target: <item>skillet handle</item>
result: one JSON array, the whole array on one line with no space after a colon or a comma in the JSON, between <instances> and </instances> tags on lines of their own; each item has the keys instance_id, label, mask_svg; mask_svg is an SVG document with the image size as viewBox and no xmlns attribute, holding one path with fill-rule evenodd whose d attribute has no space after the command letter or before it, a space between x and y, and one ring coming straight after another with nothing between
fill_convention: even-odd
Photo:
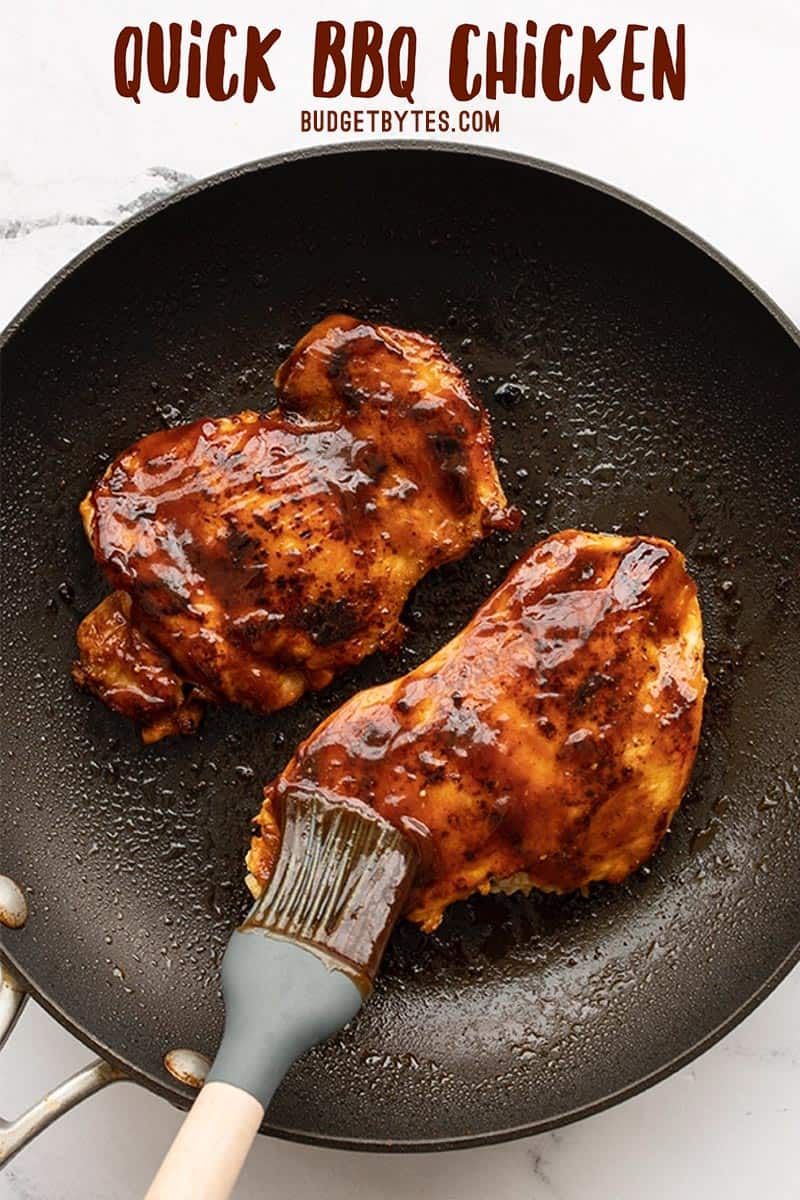
<instances>
[{"instance_id":1,"label":"skillet handle","mask_svg":"<svg viewBox=\"0 0 800 1200\"><path fill-rule=\"evenodd\" d=\"M93 1094L109 1084L125 1078L117 1069L104 1061L97 1059L59 1085L14 1120L8 1121L0 1118L0 1171L25 1146L59 1117ZM27 1000L26 990L4 962L0 967L2 982L0 989L0 1049L8 1038Z\"/></svg>"}]
</instances>

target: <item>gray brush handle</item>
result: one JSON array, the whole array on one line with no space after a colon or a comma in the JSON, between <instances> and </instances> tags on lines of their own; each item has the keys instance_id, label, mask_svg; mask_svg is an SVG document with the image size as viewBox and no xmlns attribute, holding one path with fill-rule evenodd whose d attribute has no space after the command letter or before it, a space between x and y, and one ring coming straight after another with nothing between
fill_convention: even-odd
<instances>
[{"instance_id":1,"label":"gray brush handle","mask_svg":"<svg viewBox=\"0 0 800 1200\"><path fill-rule=\"evenodd\" d=\"M223 958L222 977L226 1011L224 1034L211 1071L147 1193L145 1200L228 1200L269 1101L293 1061L311 1047L342 1028L359 1010L363 996L354 982L341 971L328 969L320 958L297 943L272 937L256 926L235 931Z\"/></svg>"},{"instance_id":2,"label":"gray brush handle","mask_svg":"<svg viewBox=\"0 0 800 1200\"><path fill-rule=\"evenodd\" d=\"M364 998L355 983L341 971L329 969L318 956L295 942L271 937L260 929L251 927L234 932L222 961L222 981L226 1012L224 1034L207 1081L224 1082L249 1092L265 1109L291 1064L308 1049L343 1028L358 1011Z\"/></svg>"}]
</instances>

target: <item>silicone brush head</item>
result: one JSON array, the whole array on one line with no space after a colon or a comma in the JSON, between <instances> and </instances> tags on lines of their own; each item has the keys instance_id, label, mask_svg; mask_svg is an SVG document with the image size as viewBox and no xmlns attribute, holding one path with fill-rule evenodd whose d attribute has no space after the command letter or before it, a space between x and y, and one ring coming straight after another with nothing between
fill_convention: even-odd
<instances>
[{"instance_id":1,"label":"silicone brush head","mask_svg":"<svg viewBox=\"0 0 800 1200\"><path fill-rule=\"evenodd\" d=\"M299 787L284 797L281 815L282 836L279 854L267 886L241 926L242 933L260 929L272 937L293 941L320 957L329 968L341 970L352 978L364 995L370 992L392 929L401 913L419 860L413 842L366 806L331 799L320 787Z\"/></svg>"}]
</instances>

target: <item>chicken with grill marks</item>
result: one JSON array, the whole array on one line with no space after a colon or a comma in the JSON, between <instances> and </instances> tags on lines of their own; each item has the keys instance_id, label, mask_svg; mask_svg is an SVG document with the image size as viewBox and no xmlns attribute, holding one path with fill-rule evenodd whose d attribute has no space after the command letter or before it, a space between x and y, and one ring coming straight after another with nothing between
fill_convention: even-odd
<instances>
[{"instance_id":1,"label":"chicken with grill marks","mask_svg":"<svg viewBox=\"0 0 800 1200\"><path fill-rule=\"evenodd\" d=\"M705 687L701 617L695 588L679 550L662 539L566 531L551 537L524 556L460 634L428 661L399 680L357 694L323 722L300 747L282 774L268 785L248 857L248 884L257 895L267 880L280 843L280 811L286 794L314 790L335 801L369 804L419 843L420 867L406 913L427 932L437 927L447 906L476 892L530 890L569 892L599 881L619 882L641 865L658 847L687 786L698 744Z\"/></svg>"},{"instance_id":2,"label":"chicken with grill marks","mask_svg":"<svg viewBox=\"0 0 800 1200\"><path fill-rule=\"evenodd\" d=\"M145 742L196 729L206 703L235 703L264 714L293 703L308 689L321 689L338 673L380 648L391 648L401 636L400 613L410 590L432 567L459 558L492 530L515 526L518 514L508 508L495 468L487 414L456 367L429 336L334 315L309 330L276 373L277 407L264 415L250 411L149 434L117 457L80 506L94 555L114 590L79 626L74 680L141 725Z\"/></svg>"}]
</instances>

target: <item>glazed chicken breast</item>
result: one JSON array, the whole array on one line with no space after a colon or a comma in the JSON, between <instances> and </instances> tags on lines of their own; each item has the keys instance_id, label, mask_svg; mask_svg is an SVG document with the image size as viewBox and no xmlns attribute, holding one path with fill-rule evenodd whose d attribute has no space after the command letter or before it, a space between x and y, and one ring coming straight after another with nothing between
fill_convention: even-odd
<instances>
[{"instance_id":1,"label":"glazed chicken breast","mask_svg":"<svg viewBox=\"0 0 800 1200\"><path fill-rule=\"evenodd\" d=\"M402 634L399 615L410 590L432 567L460 557L493 529L514 527L517 515L508 507L494 466L488 416L459 371L436 343L422 334L332 315L305 334L276 374L277 407L265 415L250 411L149 434L117 457L80 506L86 534L113 592L79 626L74 680L141 725L145 742L196 728L205 703L238 704L264 714L288 705L379 648L392 647Z\"/></svg>"},{"instance_id":2,"label":"glazed chicken breast","mask_svg":"<svg viewBox=\"0 0 800 1200\"><path fill-rule=\"evenodd\" d=\"M369 804L420 844L420 867L406 913L426 931L436 929L447 906L476 892L530 890L568 892L598 881L620 882L656 850L683 796L697 751L705 689L701 616L696 591L680 551L662 539L567 531L551 537L526 554L458 636L420 667L394 682L359 693L330 716L300 747L282 774L267 786L248 858L248 883L256 896L263 889L279 846L281 803L290 792L321 791L331 800Z\"/></svg>"}]
</instances>

